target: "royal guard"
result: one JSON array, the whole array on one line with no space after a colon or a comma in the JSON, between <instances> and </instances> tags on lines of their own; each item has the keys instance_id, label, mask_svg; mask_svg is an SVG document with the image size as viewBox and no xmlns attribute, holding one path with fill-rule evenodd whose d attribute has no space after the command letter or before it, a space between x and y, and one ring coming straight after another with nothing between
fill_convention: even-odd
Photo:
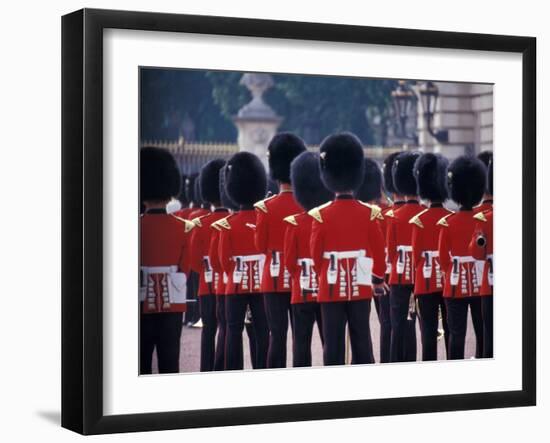
<instances>
[{"instance_id":1,"label":"royal guard","mask_svg":"<svg viewBox=\"0 0 550 443\"><path fill-rule=\"evenodd\" d=\"M414 175L416 179L419 198L429 206L411 218L409 222L412 228L412 257L414 273L414 293L418 307L422 345L422 361L437 360L437 346L439 319L439 313L441 312L446 349L448 353L448 330L445 305L443 301L443 276L439 258L438 244L440 227L437 221L453 213L442 206L449 196L446 185L448 160L439 154L427 153L418 158L414 167Z\"/></svg>"},{"instance_id":2,"label":"royal guard","mask_svg":"<svg viewBox=\"0 0 550 443\"><path fill-rule=\"evenodd\" d=\"M353 364L374 363L369 321L371 299L374 290L378 292L385 289L384 276L385 268L384 241L378 220L382 217L380 208L354 199L353 192L362 183L364 172L364 156L362 144L354 134L341 133L327 137L320 146L321 179L328 189L335 193L335 200L307 212L312 218L311 254L319 283L318 301L321 305L324 346L323 359L325 365L340 365L345 363L346 323L349 327Z\"/></svg>"},{"instance_id":3,"label":"royal guard","mask_svg":"<svg viewBox=\"0 0 550 443\"><path fill-rule=\"evenodd\" d=\"M322 327L320 306L317 302L318 281L311 256L310 248L311 226L314 219L306 212L331 200L334 195L325 187L320 177L319 156L311 152L303 152L291 163L291 180L296 200L305 211L289 216L284 219L288 224L285 235L284 248L284 254L286 266L291 275L292 281L292 294L291 299L293 346L293 367L312 366L311 344L314 324L316 323L322 340Z\"/></svg>"},{"instance_id":4,"label":"royal guard","mask_svg":"<svg viewBox=\"0 0 550 443\"><path fill-rule=\"evenodd\" d=\"M481 302L481 297L477 295L470 297L469 301L472 323L476 339L476 347L475 358L482 358L483 354L484 342L483 320ZM474 208L474 212L476 213L492 211L493 205L493 197L487 188L486 190L481 203ZM477 158L482 161L487 169L492 159L493 153L490 151L483 151L478 154ZM484 263L484 259L477 263L478 268L482 267Z\"/></svg>"},{"instance_id":5,"label":"royal guard","mask_svg":"<svg viewBox=\"0 0 550 443\"><path fill-rule=\"evenodd\" d=\"M413 171L415 162L420 156L419 152L406 151L399 154L393 163L392 170L393 185L404 203L392 211L392 216L387 218L387 233L386 242L388 253L388 259L391 263L390 284L390 313L392 330L391 335L391 362L416 361L416 312L413 292L414 282L414 271L412 261L412 226L408 221L424 209L420 204L417 197L417 186Z\"/></svg>"},{"instance_id":6,"label":"royal guard","mask_svg":"<svg viewBox=\"0 0 550 443\"><path fill-rule=\"evenodd\" d=\"M261 288L263 293L269 331L268 368L275 368L286 367L287 334L290 310L291 288L291 277L286 265L283 252L284 236L287 224L283 219L302 210L296 201L292 191L290 173L290 164L300 153L307 151L304 142L294 134L288 133L281 133L274 136L268 147L268 161L271 178L279 184L279 193L254 204L257 213L255 235L255 240L258 250L266 256L262 277Z\"/></svg>"},{"instance_id":7,"label":"royal guard","mask_svg":"<svg viewBox=\"0 0 550 443\"><path fill-rule=\"evenodd\" d=\"M477 212L474 216L476 222L472 239L470 245L470 250L473 257L477 260L482 260L484 264L480 291L480 295L483 325L483 349L482 358L493 358L493 270L494 266L493 251L493 209ZM492 198L493 192L493 164L490 160L488 167L488 179L487 192Z\"/></svg>"},{"instance_id":8,"label":"royal guard","mask_svg":"<svg viewBox=\"0 0 550 443\"><path fill-rule=\"evenodd\" d=\"M451 199L459 205L460 210L441 219L437 224L441 227L438 247L441 268L444 273L444 290L443 295L447 309L447 317L450 334L449 349L449 359L464 359L465 341L469 300L473 296L479 295L480 283L483 270L479 267L470 250L470 244L475 228L476 221L473 209L482 199L486 185L486 168L480 160L471 156L461 156L454 160L449 167L447 180Z\"/></svg>"},{"instance_id":9,"label":"royal guard","mask_svg":"<svg viewBox=\"0 0 550 443\"><path fill-rule=\"evenodd\" d=\"M264 167L258 157L248 152L239 152L231 157L227 164L227 172L225 178L226 190L229 198L239 205L239 211L216 223L222 227L219 245L219 253L222 269L227 275L225 303L226 311L226 347L225 352L226 370L243 369L243 341L242 336L247 308L251 309L256 341L256 368L265 368L267 363L268 334L267 321L261 289L261 280L266 256L259 251L255 244L254 238L256 215L253 204L266 195L267 179Z\"/></svg>"},{"instance_id":10,"label":"royal guard","mask_svg":"<svg viewBox=\"0 0 550 443\"><path fill-rule=\"evenodd\" d=\"M208 251L213 230L210 227L212 223L229 215L228 210L221 205L219 186L219 172L226 162L221 159L216 159L208 162L201 170L198 180L202 197L214 209L205 215L196 218L191 221L196 225L191 237L191 267L199 276L198 294L200 317L202 321L200 371L210 371L214 370L215 346L215 340L217 327L216 312L216 299L215 288L221 275L214 271Z\"/></svg>"},{"instance_id":11,"label":"royal guard","mask_svg":"<svg viewBox=\"0 0 550 443\"><path fill-rule=\"evenodd\" d=\"M373 160L369 158L365 158L364 173L363 181L359 188L355 192L355 197L364 202L374 205L379 204L382 198L382 172L378 164ZM390 352L391 328L389 310L389 296L387 290L379 294L374 294L374 303L380 325L380 362L383 363L389 362ZM380 218L378 222L384 235L386 231L386 219ZM389 208L382 209L382 213Z\"/></svg>"},{"instance_id":12,"label":"royal guard","mask_svg":"<svg viewBox=\"0 0 550 443\"><path fill-rule=\"evenodd\" d=\"M226 319L225 308L225 291L228 278L227 274L222 270L219 254L219 241L222 229L227 229L227 225L224 217L215 221L210 225L211 233L208 254L213 269L217 276L214 280L214 290L216 294L216 319L218 327L218 332L216 342L214 365L214 371L225 370ZM219 192L222 207L228 209L230 214L238 210L239 206L234 203L228 196L225 187L225 183L226 165L219 170ZM256 362L256 340L254 332L254 328L250 316L246 317L245 322L245 327L249 340L250 355L252 367L255 368Z\"/></svg>"},{"instance_id":13,"label":"royal guard","mask_svg":"<svg viewBox=\"0 0 550 443\"><path fill-rule=\"evenodd\" d=\"M166 206L172 197L177 196L181 185L180 174L175 160L166 149L146 147L140 150L140 195L145 207L145 212L140 219L140 374L152 374L152 353L157 352L158 367L159 373L170 373L179 372L180 343L183 317L186 307L186 282L190 267L190 237L194 226L192 222L166 213Z\"/></svg>"}]
</instances>

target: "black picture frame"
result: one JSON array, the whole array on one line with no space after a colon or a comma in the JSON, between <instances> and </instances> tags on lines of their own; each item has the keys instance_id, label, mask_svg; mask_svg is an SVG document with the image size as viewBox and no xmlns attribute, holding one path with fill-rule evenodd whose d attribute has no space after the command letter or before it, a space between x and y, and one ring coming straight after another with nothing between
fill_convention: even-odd
<instances>
[{"instance_id":1,"label":"black picture frame","mask_svg":"<svg viewBox=\"0 0 550 443\"><path fill-rule=\"evenodd\" d=\"M356 26L141 12L83 9L62 17L62 416L62 426L83 434L93 434L296 421L524 406L536 405L536 112L536 38L524 37ZM300 404L294 404L106 416L103 412L102 274L103 258L103 146L103 98L103 30L108 28L292 39L508 52L522 54L522 122L523 244L522 283L522 389L513 391Z\"/></svg>"}]
</instances>

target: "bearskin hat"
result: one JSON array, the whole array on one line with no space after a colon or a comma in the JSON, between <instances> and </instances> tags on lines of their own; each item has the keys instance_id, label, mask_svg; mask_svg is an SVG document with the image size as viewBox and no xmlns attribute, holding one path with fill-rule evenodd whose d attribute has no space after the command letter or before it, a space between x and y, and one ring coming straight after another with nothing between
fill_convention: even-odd
<instances>
[{"instance_id":1,"label":"bearskin hat","mask_svg":"<svg viewBox=\"0 0 550 443\"><path fill-rule=\"evenodd\" d=\"M365 158L364 163L364 178L362 183L355 192L355 197L360 200L367 202L377 200L381 197L382 179L382 172L380 167L377 162L369 158Z\"/></svg>"},{"instance_id":2,"label":"bearskin hat","mask_svg":"<svg viewBox=\"0 0 550 443\"><path fill-rule=\"evenodd\" d=\"M338 192L353 191L358 188L363 179L364 161L364 155L362 143L357 136L351 133L345 132L328 136L322 143L320 147L320 162L321 178L326 187L333 192Z\"/></svg>"},{"instance_id":3,"label":"bearskin hat","mask_svg":"<svg viewBox=\"0 0 550 443\"><path fill-rule=\"evenodd\" d=\"M231 200L227 194L225 183L226 179L227 169L226 162L224 165L219 171L219 187L220 201L222 206L228 209L237 210L239 206L232 200Z\"/></svg>"},{"instance_id":4,"label":"bearskin hat","mask_svg":"<svg viewBox=\"0 0 550 443\"><path fill-rule=\"evenodd\" d=\"M198 177L198 173L193 173L189 175L188 175L184 183L185 194L188 202L191 203L197 203L198 199L195 194L195 181L196 181Z\"/></svg>"},{"instance_id":5,"label":"bearskin hat","mask_svg":"<svg viewBox=\"0 0 550 443\"><path fill-rule=\"evenodd\" d=\"M251 205L265 197L267 188L267 178L265 169L259 158L255 155L249 152L243 151L235 154L227 161L226 186L227 193L231 200L240 205Z\"/></svg>"},{"instance_id":6,"label":"bearskin hat","mask_svg":"<svg viewBox=\"0 0 550 443\"><path fill-rule=\"evenodd\" d=\"M182 187L181 185L180 191L177 198L181 202L182 206L183 207L187 207L190 203L187 198L185 191L185 184L188 176L186 174L182 174L181 179Z\"/></svg>"},{"instance_id":7,"label":"bearskin hat","mask_svg":"<svg viewBox=\"0 0 550 443\"><path fill-rule=\"evenodd\" d=\"M199 177L200 188L202 199L211 204L220 202L219 183L219 170L225 165L225 161L222 159L214 159L205 164L202 168Z\"/></svg>"},{"instance_id":8,"label":"bearskin hat","mask_svg":"<svg viewBox=\"0 0 550 443\"><path fill-rule=\"evenodd\" d=\"M196 178L194 182L194 190L195 202L197 206L201 206L205 204L205 202L202 196L202 193L200 185L200 173Z\"/></svg>"},{"instance_id":9,"label":"bearskin hat","mask_svg":"<svg viewBox=\"0 0 550 443\"><path fill-rule=\"evenodd\" d=\"M305 142L299 137L291 133L284 132L275 135L270 142L268 146L268 159L270 175L273 180L279 181L285 183L291 183L290 170L290 165L293 159L306 150Z\"/></svg>"},{"instance_id":10,"label":"bearskin hat","mask_svg":"<svg viewBox=\"0 0 550 443\"><path fill-rule=\"evenodd\" d=\"M470 209L480 202L486 189L487 175L487 171L485 166L482 161L475 157L466 155L456 158L450 165L448 171L448 183L451 199L464 208Z\"/></svg>"},{"instance_id":11,"label":"bearskin hat","mask_svg":"<svg viewBox=\"0 0 550 443\"><path fill-rule=\"evenodd\" d=\"M279 192L279 187L276 181L268 177L267 190L266 197L268 197L272 195L280 193Z\"/></svg>"},{"instance_id":12,"label":"bearskin hat","mask_svg":"<svg viewBox=\"0 0 550 443\"><path fill-rule=\"evenodd\" d=\"M493 194L493 162L492 158L489 164L488 169L487 180L488 184L487 185L487 193L492 196Z\"/></svg>"},{"instance_id":13,"label":"bearskin hat","mask_svg":"<svg viewBox=\"0 0 550 443\"><path fill-rule=\"evenodd\" d=\"M421 199L437 203L442 203L448 198L447 181L447 170L449 162L446 158L439 154L429 153L425 153L418 158L414 165L414 175L416 179L418 194Z\"/></svg>"},{"instance_id":14,"label":"bearskin hat","mask_svg":"<svg viewBox=\"0 0 550 443\"><path fill-rule=\"evenodd\" d=\"M176 161L169 151L161 148L151 147L145 147L140 150L140 191L141 201L160 201L167 200L178 195L181 187L181 176Z\"/></svg>"},{"instance_id":15,"label":"bearskin hat","mask_svg":"<svg viewBox=\"0 0 550 443\"><path fill-rule=\"evenodd\" d=\"M293 160L291 164L290 175L293 185L295 199L305 210L309 210L333 199L334 194L326 188L320 176L320 169L319 154L306 151L301 154Z\"/></svg>"},{"instance_id":16,"label":"bearskin hat","mask_svg":"<svg viewBox=\"0 0 550 443\"><path fill-rule=\"evenodd\" d=\"M483 151L478 154L477 158L483 162L489 172L490 164L492 169L493 156L493 152L491 151ZM488 176L486 193L492 195L492 190L493 186L492 181L492 171L491 173L491 177Z\"/></svg>"},{"instance_id":17,"label":"bearskin hat","mask_svg":"<svg viewBox=\"0 0 550 443\"><path fill-rule=\"evenodd\" d=\"M393 180L392 171L395 160L400 153L401 152L394 152L386 157L383 163L383 174L384 186L387 192L393 194L399 194L395 188Z\"/></svg>"},{"instance_id":18,"label":"bearskin hat","mask_svg":"<svg viewBox=\"0 0 550 443\"><path fill-rule=\"evenodd\" d=\"M416 151L404 151L397 156L393 164L392 171L393 184L399 195L417 195L417 185L413 171L416 160L421 156L420 152Z\"/></svg>"}]
</instances>

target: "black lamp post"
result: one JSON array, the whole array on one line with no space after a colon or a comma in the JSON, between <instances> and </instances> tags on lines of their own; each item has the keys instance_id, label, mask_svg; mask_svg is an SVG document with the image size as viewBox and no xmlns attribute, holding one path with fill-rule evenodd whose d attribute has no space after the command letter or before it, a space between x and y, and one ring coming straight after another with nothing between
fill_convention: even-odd
<instances>
[{"instance_id":1,"label":"black lamp post","mask_svg":"<svg viewBox=\"0 0 550 443\"><path fill-rule=\"evenodd\" d=\"M448 130L441 130L435 131L432 127L433 120L435 113L439 92L437 87L432 81L428 81L420 85L419 92L421 101L424 112L424 116L429 134L441 143L448 143Z\"/></svg>"},{"instance_id":2,"label":"black lamp post","mask_svg":"<svg viewBox=\"0 0 550 443\"><path fill-rule=\"evenodd\" d=\"M406 81L400 80L396 89L391 93L395 116L398 120L399 124L399 136L408 139L412 139L417 145L417 138L416 134L408 135L406 129L406 124L413 106L416 102L416 95Z\"/></svg>"}]
</instances>

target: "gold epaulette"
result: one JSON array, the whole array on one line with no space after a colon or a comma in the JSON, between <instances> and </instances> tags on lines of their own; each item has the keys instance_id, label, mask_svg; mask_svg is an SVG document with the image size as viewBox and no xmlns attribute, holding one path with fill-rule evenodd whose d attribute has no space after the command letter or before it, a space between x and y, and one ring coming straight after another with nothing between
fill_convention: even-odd
<instances>
[{"instance_id":1,"label":"gold epaulette","mask_svg":"<svg viewBox=\"0 0 550 443\"><path fill-rule=\"evenodd\" d=\"M254 207L261 210L262 212L267 213L268 211L265 202L275 197L277 195L275 194L254 204Z\"/></svg>"},{"instance_id":2,"label":"gold epaulette","mask_svg":"<svg viewBox=\"0 0 550 443\"><path fill-rule=\"evenodd\" d=\"M173 217L184 224L184 232L187 233L191 231L195 226L195 225L193 222L186 219L181 218L172 214Z\"/></svg>"},{"instance_id":3,"label":"gold epaulette","mask_svg":"<svg viewBox=\"0 0 550 443\"><path fill-rule=\"evenodd\" d=\"M292 225L297 226L298 224L296 220L294 215L293 215L286 217L282 220Z\"/></svg>"},{"instance_id":4,"label":"gold epaulette","mask_svg":"<svg viewBox=\"0 0 550 443\"><path fill-rule=\"evenodd\" d=\"M479 212L473 216L473 218L480 221L487 222L487 220L483 212Z\"/></svg>"},{"instance_id":5,"label":"gold epaulette","mask_svg":"<svg viewBox=\"0 0 550 443\"><path fill-rule=\"evenodd\" d=\"M308 216L309 215L314 218L314 219L320 223L323 223L323 221L320 210L328 206L333 202L331 201L324 204L314 208L309 211L308 212Z\"/></svg>"},{"instance_id":6,"label":"gold epaulette","mask_svg":"<svg viewBox=\"0 0 550 443\"><path fill-rule=\"evenodd\" d=\"M425 209L411 218L409 221L410 224L414 224L421 228L425 228L424 227L420 219L420 216L429 210L427 209Z\"/></svg>"},{"instance_id":7,"label":"gold epaulette","mask_svg":"<svg viewBox=\"0 0 550 443\"><path fill-rule=\"evenodd\" d=\"M437 225L448 227L449 226L446 219L450 216L454 214L452 213L450 214L449 214L440 219L437 223Z\"/></svg>"},{"instance_id":8,"label":"gold epaulette","mask_svg":"<svg viewBox=\"0 0 550 443\"><path fill-rule=\"evenodd\" d=\"M226 218L219 219L216 223L217 226L221 228L223 228L227 230L231 229L231 227L227 219L229 217L224 217Z\"/></svg>"},{"instance_id":9,"label":"gold epaulette","mask_svg":"<svg viewBox=\"0 0 550 443\"><path fill-rule=\"evenodd\" d=\"M392 218L394 218L395 217L393 209L391 209L386 212L385 216Z\"/></svg>"},{"instance_id":10,"label":"gold epaulette","mask_svg":"<svg viewBox=\"0 0 550 443\"><path fill-rule=\"evenodd\" d=\"M203 217L197 217L191 220L191 221L194 225L198 227L202 227L202 224L200 220Z\"/></svg>"},{"instance_id":11,"label":"gold epaulette","mask_svg":"<svg viewBox=\"0 0 550 443\"><path fill-rule=\"evenodd\" d=\"M361 204L371 209L370 220L378 219L383 220L384 218L382 214L382 211L380 207L374 204L371 204L358 200Z\"/></svg>"}]
</instances>

